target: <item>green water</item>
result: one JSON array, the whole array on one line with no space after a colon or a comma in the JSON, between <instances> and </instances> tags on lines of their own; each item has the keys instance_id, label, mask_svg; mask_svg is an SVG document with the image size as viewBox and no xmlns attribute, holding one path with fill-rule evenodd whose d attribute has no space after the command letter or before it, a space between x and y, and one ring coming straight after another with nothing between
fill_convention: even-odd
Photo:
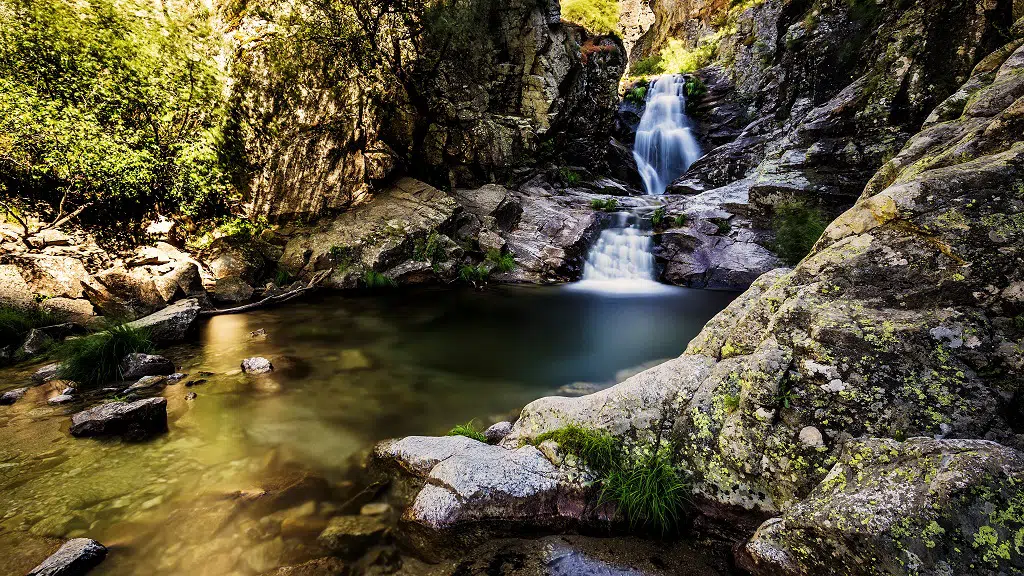
<instances>
[{"instance_id":1,"label":"green water","mask_svg":"<svg viewBox=\"0 0 1024 576\"><path fill-rule=\"evenodd\" d=\"M680 354L702 325L729 302L732 295L680 289L647 296L610 297L555 288L504 287L483 291L418 290L357 297L329 296L242 315L215 317L201 326L195 342L162 351L202 384L169 386L160 393L168 399L169 433L142 444L71 438L67 431L71 414L88 406L50 407L44 400L60 392L56 383L34 388L16 404L0 410L0 574L24 574L67 537L90 536L112 549L96 574L253 574L322 555L314 540L319 527L330 515L352 512L352 467L378 439L413 434L436 434L474 418L484 424L511 416L527 402L575 382L610 384L637 366ZM271 359L276 371L262 377L236 373L240 360L257 354ZM0 370L0 391L25 385L34 366ZM285 498L249 506L240 495L288 488ZM263 328L267 337L249 336Z\"/></svg>"}]
</instances>

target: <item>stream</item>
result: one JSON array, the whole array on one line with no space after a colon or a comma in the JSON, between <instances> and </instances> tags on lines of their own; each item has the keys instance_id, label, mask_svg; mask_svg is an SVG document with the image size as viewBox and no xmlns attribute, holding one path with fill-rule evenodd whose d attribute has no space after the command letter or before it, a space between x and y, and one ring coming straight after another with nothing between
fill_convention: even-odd
<instances>
[{"instance_id":1,"label":"stream","mask_svg":"<svg viewBox=\"0 0 1024 576\"><path fill-rule=\"evenodd\" d=\"M679 355L706 322L732 300L734 294L665 287L656 293L610 294L560 287L498 286L482 291L443 289L404 289L359 296L321 295L282 307L205 321L195 341L160 352L175 361L189 377L161 392L168 399L169 433L144 443L74 439L68 435L69 417L84 405L48 406L45 399L60 392L53 383L34 388L16 405L0 408L0 550L4 559L0 574L25 574L63 538L87 536L106 544L112 552L95 573L193 575L255 574L322 555L314 544L322 524L309 520L346 512L351 470L377 440L412 434L443 434L454 425L475 419L481 425L513 417L524 404L566 386L581 393L610 385L652 362ZM236 373L240 360L257 354L272 359L276 371L262 377ZM272 508L239 511L250 496L287 486ZM2 390L24 385L36 365L0 370ZM262 328L267 336L250 336Z\"/></svg>"}]
</instances>

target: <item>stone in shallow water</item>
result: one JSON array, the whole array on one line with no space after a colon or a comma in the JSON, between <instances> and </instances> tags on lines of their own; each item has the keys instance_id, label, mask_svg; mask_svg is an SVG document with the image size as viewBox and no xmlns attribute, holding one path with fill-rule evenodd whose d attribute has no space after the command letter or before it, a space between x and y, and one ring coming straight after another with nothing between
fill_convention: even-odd
<instances>
[{"instance_id":1,"label":"stone in shallow water","mask_svg":"<svg viewBox=\"0 0 1024 576\"><path fill-rule=\"evenodd\" d=\"M79 576L84 574L100 563L106 557L107 549L96 541L85 538L77 538L68 541L56 552L30 571L28 576Z\"/></svg>"},{"instance_id":2,"label":"stone in shallow water","mask_svg":"<svg viewBox=\"0 0 1024 576\"><path fill-rule=\"evenodd\" d=\"M50 398L47 402L51 405L57 405L69 403L74 401L75 399L72 395L68 394L61 394Z\"/></svg>"},{"instance_id":3,"label":"stone in shallow water","mask_svg":"<svg viewBox=\"0 0 1024 576\"><path fill-rule=\"evenodd\" d=\"M242 371L249 374L263 374L273 371L273 365L268 359L261 357L254 357L243 360L241 364Z\"/></svg>"},{"instance_id":4,"label":"stone in shallow water","mask_svg":"<svg viewBox=\"0 0 1024 576\"><path fill-rule=\"evenodd\" d=\"M32 376L33 383L41 384L56 379L58 371L60 370L60 363L53 363L42 367L35 372Z\"/></svg>"},{"instance_id":5,"label":"stone in shallow water","mask_svg":"<svg viewBox=\"0 0 1024 576\"><path fill-rule=\"evenodd\" d=\"M308 561L302 564L282 567L267 573L265 576L332 576L343 573L345 566L344 562L339 559L327 557Z\"/></svg>"},{"instance_id":6,"label":"stone in shallow water","mask_svg":"<svg viewBox=\"0 0 1024 576\"><path fill-rule=\"evenodd\" d=\"M13 404L22 398L27 391L29 389L24 387L11 390L6 392L2 395L0 395L0 405L9 405Z\"/></svg>"},{"instance_id":7,"label":"stone in shallow water","mask_svg":"<svg viewBox=\"0 0 1024 576\"><path fill-rule=\"evenodd\" d=\"M132 380L147 376L166 376L175 372L175 367L173 362L163 356L138 353L133 353L126 356L122 361L120 366L122 373L122 377L127 380Z\"/></svg>"},{"instance_id":8,"label":"stone in shallow water","mask_svg":"<svg viewBox=\"0 0 1024 576\"><path fill-rule=\"evenodd\" d=\"M151 398L129 403L123 402L111 402L75 414L72 418L71 435L78 437L121 435L130 440L138 440L167 431L166 398Z\"/></svg>"},{"instance_id":9,"label":"stone in shallow water","mask_svg":"<svg viewBox=\"0 0 1024 576\"><path fill-rule=\"evenodd\" d=\"M388 526L380 517L374 516L350 515L352 516L339 516L331 519L329 524L319 536L317 540L320 545L336 555L352 557L360 555L370 547L380 542L387 534Z\"/></svg>"},{"instance_id":10,"label":"stone in shallow water","mask_svg":"<svg viewBox=\"0 0 1024 576\"><path fill-rule=\"evenodd\" d=\"M155 376L145 376L141 378L135 383L128 387L127 391L131 392L134 391L149 390L160 386L168 380L163 376Z\"/></svg>"},{"instance_id":11,"label":"stone in shallow water","mask_svg":"<svg viewBox=\"0 0 1024 576\"><path fill-rule=\"evenodd\" d=\"M391 507L388 503L382 502L374 502L363 505L360 510L360 514L366 516L378 516L387 514L391 511Z\"/></svg>"},{"instance_id":12,"label":"stone in shallow water","mask_svg":"<svg viewBox=\"0 0 1024 576\"><path fill-rule=\"evenodd\" d=\"M148 329L150 333L150 338L157 344L183 340L199 315L200 309L199 301L193 298L179 301L155 313L130 323L131 327Z\"/></svg>"}]
</instances>

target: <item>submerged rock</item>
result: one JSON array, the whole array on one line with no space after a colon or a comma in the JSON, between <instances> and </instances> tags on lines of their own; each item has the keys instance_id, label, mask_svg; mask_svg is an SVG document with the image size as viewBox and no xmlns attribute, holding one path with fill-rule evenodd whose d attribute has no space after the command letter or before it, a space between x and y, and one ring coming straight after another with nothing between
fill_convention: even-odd
<instances>
[{"instance_id":1,"label":"submerged rock","mask_svg":"<svg viewBox=\"0 0 1024 576\"><path fill-rule=\"evenodd\" d=\"M56 379L61 367L60 363L52 363L38 369L31 377L36 384L42 384Z\"/></svg>"},{"instance_id":2,"label":"submerged rock","mask_svg":"<svg viewBox=\"0 0 1024 576\"><path fill-rule=\"evenodd\" d=\"M70 403L75 401L76 399L73 395L66 393L62 393L62 394L52 397L47 400L47 403L51 405L60 405Z\"/></svg>"},{"instance_id":3,"label":"submerged rock","mask_svg":"<svg viewBox=\"0 0 1024 576\"><path fill-rule=\"evenodd\" d=\"M273 365L268 359L261 357L254 357L243 360L241 364L241 369L244 373L251 374L263 374L273 371Z\"/></svg>"},{"instance_id":4,"label":"submerged rock","mask_svg":"<svg viewBox=\"0 0 1024 576\"><path fill-rule=\"evenodd\" d=\"M0 405L11 405L21 399L28 390L27 386L7 391L0 396Z\"/></svg>"},{"instance_id":5,"label":"submerged rock","mask_svg":"<svg viewBox=\"0 0 1024 576\"><path fill-rule=\"evenodd\" d=\"M283 566L266 573L262 576L336 576L345 573L346 564L338 558L328 557L311 560L297 565Z\"/></svg>"},{"instance_id":6,"label":"submerged rock","mask_svg":"<svg viewBox=\"0 0 1024 576\"><path fill-rule=\"evenodd\" d=\"M121 436L130 440L139 440L167 431L167 403L165 398L149 398L129 403L125 402L111 402L75 414L72 418L71 435L78 437L105 436Z\"/></svg>"},{"instance_id":7,"label":"submerged rock","mask_svg":"<svg viewBox=\"0 0 1024 576\"><path fill-rule=\"evenodd\" d=\"M353 515L333 517L328 525L318 537L317 542L325 549L336 555L344 557L355 557L365 552L368 548L381 542L388 532L389 526L380 516Z\"/></svg>"},{"instance_id":8,"label":"submerged rock","mask_svg":"<svg viewBox=\"0 0 1024 576\"><path fill-rule=\"evenodd\" d=\"M82 576L101 563L107 553L107 549L94 540L83 538L76 538L66 542L56 552L30 571L27 576Z\"/></svg>"},{"instance_id":9,"label":"submerged rock","mask_svg":"<svg viewBox=\"0 0 1024 576\"><path fill-rule=\"evenodd\" d=\"M163 356L140 353L133 353L126 356L121 362L120 367L123 379L132 380L147 376L165 376L175 373L175 366L173 362Z\"/></svg>"}]
</instances>

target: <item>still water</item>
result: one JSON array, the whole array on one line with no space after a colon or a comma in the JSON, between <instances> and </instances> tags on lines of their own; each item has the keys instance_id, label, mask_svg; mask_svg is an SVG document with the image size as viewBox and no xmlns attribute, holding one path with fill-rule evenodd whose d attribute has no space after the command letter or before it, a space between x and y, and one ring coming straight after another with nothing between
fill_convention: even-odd
<instances>
[{"instance_id":1,"label":"still water","mask_svg":"<svg viewBox=\"0 0 1024 576\"><path fill-rule=\"evenodd\" d=\"M59 393L56 383L34 388L15 405L0 409L0 574L25 574L64 538L87 535L112 549L96 574L255 574L322 555L314 542L325 518L348 511L351 467L379 439L412 434L444 434L452 425L475 419L482 425L513 416L525 403L570 384L610 385L640 366L678 355L704 324L733 298L732 294L676 289L650 294L612 296L561 288L512 286L481 291L428 289L361 296L329 295L263 311L214 318L202 325L196 341L164 351L190 378L161 392L168 399L169 433L146 443L73 439L67 434L71 414L88 406L48 407L46 398ZM270 375L248 376L236 372L242 358L259 355L269 358L277 369ZM0 391L25 385L34 366L0 370ZM240 505L253 495L282 489L289 499L247 508Z\"/></svg>"}]
</instances>

